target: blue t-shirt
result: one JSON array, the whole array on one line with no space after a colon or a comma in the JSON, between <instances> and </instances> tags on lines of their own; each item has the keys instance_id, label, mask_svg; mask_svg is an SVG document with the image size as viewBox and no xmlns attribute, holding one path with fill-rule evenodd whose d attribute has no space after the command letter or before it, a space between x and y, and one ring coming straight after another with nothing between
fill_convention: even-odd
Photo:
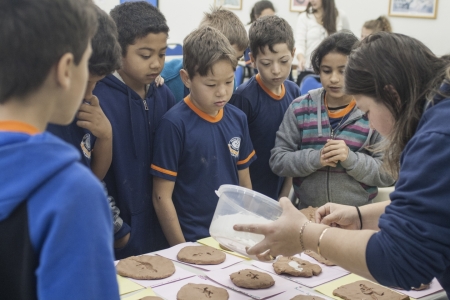
<instances>
[{"instance_id":1,"label":"blue t-shirt","mask_svg":"<svg viewBox=\"0 0 450 300\"><path fill-rule=\"evenodd\" d=\"M96 137L88 130L78 126L76 123L78 119L75 119L70 125L64 126L52 124L48 124L46 131L47 131L57 136L66 142L74 146L79 152L81 156L80 162L84 164L86 167L90 168L91 162L91 153L95 143Z\"/></svg>"},{"instance_id":2,"label":"blue t-shirt","mask_svg":"<svg viewBox=\"0 0 450 300\"><path fill-rule=\"evenodd\" d=\"M163 118L156 132L153 162L151 166L151 174L175 182L172 198L184 236L187 241L194 241L209 236L209 228L218 200L215 191L223 184L239 184L238 170L246 169L256 157L249 135L248 128L245 115L234 106L226 105L215 118L202 112L193 104L189 96L172 108Z\"/></svg>"},{"instance_id":3,"label":"blue t-shirt","mask_svg":"<svg viewBox=\"0 0 450 300\"><path fill-rule=\"evenodd\" d=\"M276 95L265 87L258 74L237 88L231 99L230 103L240 108L247 116L250 135L253 144L258 158L250 167L250 173L252 181L252 186L254 190L274 199L278 199L284 180L284 178L278 176L273 173L269 165L270 151L274 147L276 134L283 119L285 112L293 100L300 96L299 87L294 83L290 81L285 81L282 85L282 91L280 95Z\"/></svg>"}]
</instances>

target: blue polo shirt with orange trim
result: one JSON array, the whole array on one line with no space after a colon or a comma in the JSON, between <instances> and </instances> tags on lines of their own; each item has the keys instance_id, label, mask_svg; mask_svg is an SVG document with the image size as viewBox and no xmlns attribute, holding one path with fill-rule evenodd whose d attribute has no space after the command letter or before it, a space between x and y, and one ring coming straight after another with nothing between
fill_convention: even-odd
<instances>
[{"instance_id":1,"label":"blue polo shirt with orange trim","mask_svg":"<svg viewBox=\"0 0 450 300\"><path fill-rule=\"evenodd\" d=\"M175 105L172 109L165 114L157 130L154 145L154 155L151 170L152 175L175 182L172 198L184 236L187 241L194 241L209 236L209 228L218 200L215 191L223 184L239 184L238 170L247 169L256 158L255 152L249 135L247 122L244 114L234 106L228 105L221 109L216 117L212 117L204 113L195 106L188 95L184 100Z\"/></svg>"},{"instance_id":2,"label":"blue polo shirt with orange trim","mask_svg":"<svg viewBox=\"0 0 450 300\"><path fill-rule=\"evenodd\" d=\"M252 182L252 186L254 190L274 199L278 199L282 187L285 179L273 173L269 165L270 151L274 147L276 134L283 119L285 113L292 101L300 96L299 87L293 82L286 80L281 86L281 92L278 96L272 92L265 86L260 77L259 73L241 85L234 93L229 103L241 109L247 116L250 135L253 144L258 158L250 167L250 174Z\"/></svg>"}]
</instances>

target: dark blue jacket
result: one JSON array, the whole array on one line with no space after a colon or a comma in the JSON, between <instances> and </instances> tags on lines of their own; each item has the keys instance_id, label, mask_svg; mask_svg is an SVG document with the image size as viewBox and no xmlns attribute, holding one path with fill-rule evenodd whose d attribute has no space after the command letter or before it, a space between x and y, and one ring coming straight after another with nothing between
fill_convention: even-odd
<instances>
[{"instance_id":1,"label":"dark blue jacket","mask_svg":"<svg viewBox=\"0 0 450 300\"><path fill-rule=\"evenodd\" d=\"M380 231L371 237L367 246L366 259L369 270L373 277L382 284L388 286L397 286L408 290L412 287L419 287L421 283L429 283L435 276L450 297L450 127L448 121L450 114L450 98L444 99L437 97L434 104L425 111L420 121L416 132L406 146L402 154L399 178L395 186L395 190L390 196L392 201L380 219L379 224ZM450 85L445 85L441 88L450 92Z\"/></svg>"},{"instance_id":2,"label":"dark blue jacket","mask_svg":"<svg viewBox=\"0 0 450 300\"><path fill-rule=\"evenodd\" d=\"M147 95L144 100L134 91L113 75L108 75L96 85L94 93L99 99L102 109L110 121L113 131L113 157L111 166L104 180L107 186L110 195L116 200L116 204L120 210L120 216L124 222L120 233L116 233L116 238L123 236L131 230L130 239L127 245L115 251L116 259L142 254L166 248L168 244L162 231L152 203L152 178L150 174L150 166L153 150L153 141L155 130L161 118L175 103L173 95L165 85L156 88L154 84L150 85Z\"/></svg>"}]
</instances>

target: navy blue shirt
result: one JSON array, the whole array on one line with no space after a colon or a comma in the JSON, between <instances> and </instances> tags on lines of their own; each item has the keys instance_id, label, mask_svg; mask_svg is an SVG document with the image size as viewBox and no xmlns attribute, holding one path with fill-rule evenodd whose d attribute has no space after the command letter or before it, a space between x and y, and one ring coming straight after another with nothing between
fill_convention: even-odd
<instances>
[{"instance_id":1,"label":"navy blue shirt","mask_svg":"<svg viewBox=\"0 0 450 300\"><path fill-rule=\"evenodd\" d=\"M239 185L238 171L247 168L256 157L249 135L245 115L235 107L227 104L216 117L212 117L202 112L193 104L188 96L171 109L163 118L157 132L155 140L155 152L151 171L153 175L175 182L172 198L184 236L187 241L194 241L209 236L209 228L218 200L215 191L223 184Z\"/></svg>"},{"instance_id":2,"label":"navy blue shirt","mask_svg":"<svg viewBox=\"0 0 450 300\"><path fill-rule=\"evenodd\" d=\"M75 118L73 122L70 125L64 126L52 124L48 124L46 131L47 131L57 136L66 142L74 146L79 152L81 156L80 162L84 164L86 167L90 168L91 162L91 153L95 143L96 137L88 130L78 126L76 123L77 119Z\"/></svg>"},{"instance_id":3,"label":"navy blue shirt","mask_svg":"<svg viewBox=\"0 0 450 300\"><path fill-rule=\"evenodd\" d=\"M152 178L149 171L153 153L154 133L158 124L162 117L175 103L173 95L165 85L156 88L155 84L151 84L144 99L120 80L113 75L109 75L97 83L94 93L99 99L101 107L111 124L113 131L113 156L111 166L104 180L111 196L116 200L116 204L120 211L120 216L126 224L131 227L130 239L126 246L115 250L116 260L133 255L138 255L167 248L168 244L162 231L152 203Z\"/></svg>"},{"instance_id":4,"label":"navy blue shirt","mask_svg":"<svg viewBox=\"0 0 450 300\"><path fill-rule=\"evenodd\" d=\"M435 276L450 297L450 181L449 177L450 163L450 127L448 123L450 112L450 98L444 99L436 97L435 102L440 102L432 105L424 112L414 135L405 147L401 156L399 177L394 192L390 194L391 204L387 206L384 214L380 216L379 225L380 231L371 236L366 249L366 259L368 268L372 276L381 284L388 286L397 286L408 290L412 287L418 287L423 283L429 283ZM450 91L450 86L446 85L441 89Z\"/></svg>"},{"instance_id":5,"label":"navy blue shirt","mask_svg":"<svg viewBox=\"0 0 450 300\"><path fill-rule=\"evenodd\" d=\"M284 177L280 177L273 173L269 165L270 153L275 143L276 134L283 119L285 112L293 100L300 96L299 87L294 83L290 81L286 81L281 85L282 91L280 95L276 95L271 92L265 87L258 74L237 88L231 99L230 103L240 108L247 116L251 140L254 146L258 158L250 167L250 173L252 182L252 186L254 190L274 199L278 199L284 181Z\"/></svg>"}]
</instances>

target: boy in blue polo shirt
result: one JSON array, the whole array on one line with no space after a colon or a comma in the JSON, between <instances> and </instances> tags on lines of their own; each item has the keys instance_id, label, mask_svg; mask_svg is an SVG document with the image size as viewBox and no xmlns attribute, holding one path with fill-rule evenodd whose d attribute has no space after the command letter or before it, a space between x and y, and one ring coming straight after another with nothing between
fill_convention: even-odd
<instances>
[{"instance_id":1,"label":"boy in blue polo shirt","mask_svg":"<svg viewBox=\"0 0 450 300\"><path fill-rule=\"evenodd\" d=\"M113 260L112 219L105 194L100 183L88 169L80 164L80 155L77 150L45 130L49 122L61 125L69 125L81 104L88 79L88 63L91 52L90 41L96 31L98 20L92 0L22 0L18 1L1 1L0 8L0 229L0 299L120 299Z\"/></svg>"},{"instance_id":2,"label":"boy in blue polo shirt","mask_svg":"<svg viewBox=\"0 0 450 300\"><path fill-rule=\"evenodd\" d=\"M251 26L249 32L251 59L259 73L237 88L229 102L240 108L247 116L250 134L258 158L250 167L250 173L254 190L274 199L278 199L283 196L288 196L292 183L292 179L280 177L273 173L269 165L270 151L274 146L276 133L291 102L301 95L298 86L291 81L287 80L290 72L293 56L295 52L292 27L283 19L277 16L267 16L257 19Z\"/></svg>"},{"instance_id":3,"label":"boy in blue polo shirt","mask_svg":"<svg viewBox=\"0 0 450 300\"><path fill-rule=\"evenodd\" d=\"M156 133L153 163L151 167L154 178L153 202L165 235L171 245L192 241L209 236L209 228L218 200L215 191L223 184L232 184L252 188L248 168L256 157L249 135L245 114L234 106L226 105L233 92L234 73L237 63L235 52L226 37L216 29L206 26L194 31L185 38L183 58L184 67L181 71L181 76L184 83L190 90L190 94L175 106L163 117Z\"/></svg>"},{"instance_id":4,"label":"boy in blue polo shirt","mask_svg":"<svg viewBox=\"0 0 450 300\"><path fill-rule=\"evenodd\" d=\"M93 94L99 98L102 109L111 123L113 130L113 156L111 166L104 180L110 194L116 201L124 225L115 236L116 241L122 239L121 247L115 249L116 259L142 254L166 248L168 245L160 226L152 204L152 178L149 171L152 155L154 133L161 118L175 103L173 95L165 85L156 88L155 80L163 68L169 30L165 18L157 8L144 1L122 3L111 10L111 16L117 24L119 42L122 49L122 67L115 73L107 76L97 84Z\"/></svg>"}]
</instances>

